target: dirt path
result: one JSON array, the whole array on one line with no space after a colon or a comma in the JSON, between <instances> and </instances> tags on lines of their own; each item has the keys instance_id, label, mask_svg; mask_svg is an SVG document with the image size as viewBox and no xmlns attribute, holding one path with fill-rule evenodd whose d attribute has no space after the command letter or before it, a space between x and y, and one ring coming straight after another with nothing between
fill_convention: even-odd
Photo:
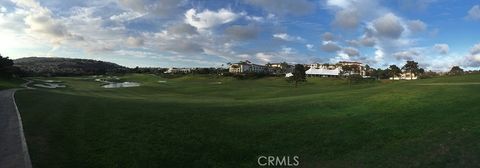
<instances>
[{"instance_id":1,"label":"dirt path","mask_svg":"<svg viewBox=\"0 0 480 168\"><path fill-rule=\"evenodd\" d=\"M32 168L31 163L25 139L23 132L23 128L20 115L17 108L16 104L14 100L14 94L17 89L11 89L7 90L0 90L0 168Z\"/></svg>"}]
</instances>

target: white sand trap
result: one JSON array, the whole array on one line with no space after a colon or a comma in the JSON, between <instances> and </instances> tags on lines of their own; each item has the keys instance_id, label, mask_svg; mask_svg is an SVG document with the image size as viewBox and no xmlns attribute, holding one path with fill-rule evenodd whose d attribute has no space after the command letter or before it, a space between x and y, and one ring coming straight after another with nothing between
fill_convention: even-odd
<instances>
[{"instance_id":1,"label":"white sand trap","mask_svg":"<svg viewBox=\"0 0 480 168\"><path fill-rule=\"evenodd\" d=\"M163 81L162 80L158 81L158 83L167 83L167 81Z\"/></svg>"},{"instance_id":2,"label":"white sand trap","mask_svg":"<svg viewBox=\"0 0 480 168\"><path fill-rule=\"evenodd\" d=\"M419 85L434 86L446 86L451 85L453 86L458 85L456 86L461 85L480 85L480 82L463 82L459 83L432 83L418 84L415 85Z\"/></svg>"},{"instance_id":3,"label":"white sand trap","mask_svg":"<svg viewBox=\"0 0 480 168\"><path fill-rule=\"evenodd\" d=\"M55 80L42 80L42 82L51 83L60 83L63 81Z\"/></svg>"},{"instance_id":4,"label":"white sand trap","mask_svg":"<svg viewBox=\"0 0 480 168\"><path fill-rule=\"evenodd\" d=\"M223 83L221 82L213 82L209 84L221 85Z\"/></svg>"},{"instance_id":5,"label":"white sand trap","mask_svg":"<svg viewBox=\"0 0 480 168\"><path fill-rule=\"evenodd\" d=\"M139 87L140 85L140 83L134 82L125 82L121 83L110 83L106 85L101 86L104 88L120 88L135 87Z\"/></svg>"},{"instance_id":6,"label":"white sand trap","mask_svg":"<svg viewBox=\"0 0 480 168\"><path fill-rule=\"evenodd\" d=\"M49 83L46 83L42 84L34 84L34 86L44 88L54 89L57 88L65 88L66 86L61 84Z\"/></svg>"}]
</instances>

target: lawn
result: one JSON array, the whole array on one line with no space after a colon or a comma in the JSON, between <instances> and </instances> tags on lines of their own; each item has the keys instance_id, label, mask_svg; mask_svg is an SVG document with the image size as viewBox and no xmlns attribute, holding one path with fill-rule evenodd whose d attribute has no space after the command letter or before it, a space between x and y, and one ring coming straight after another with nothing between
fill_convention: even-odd
<instances>
[{"instance_id":1,"label":"lawn","mask_svg":"<svg viewBox=\"0 0 480 168\"><path fill-rule=\"evenodd\" d=\"M17 78L8 78L0 77L0 90L14 88L19 88L22 83L25 83L25 81L21 79Z\"/></svg>"},{"instance_id":2,"label":"lawn","mask_svg":"<svg viewBox=\"0 0 480 168\"><path fill-rule=\"evenodd\" d=\"M22 117L29 150L34 167L44 168L63 167L251 167L256 167L258 156L274 155L279 156L299 156L301 167L472 167L480 165L480 93L480 84L467 84L480 81L480 75L469 75L437 78L413 81L387 81L366 83L349 86L345 80L322 78L309 78L307 83L295 88L280 78L268 78L253 80L238 80L226 77L188 76L172 79L167 79L152 75L133 74L120 77L122 81L140 82L143 86L132 88L104 89L90 77L48 78L63 81L68 88L25 90L17 92L16 99ZM467 83L463 85L421 85L423 84L453 82Z\"/></svg>"}]
</instances>

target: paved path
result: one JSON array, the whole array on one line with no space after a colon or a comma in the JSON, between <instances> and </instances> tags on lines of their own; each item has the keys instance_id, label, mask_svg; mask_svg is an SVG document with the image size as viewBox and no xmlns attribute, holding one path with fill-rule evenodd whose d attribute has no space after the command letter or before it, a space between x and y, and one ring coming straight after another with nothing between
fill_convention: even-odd
<instances>
[{"instance_id":1,"label":"paved path","mask_svg":"<svg viewBox=\"0 0 480 168\"><path fill-rule=\"evenodd\" d=\"M21 122L21 118L18 111L16 104L14 100L14 94L17 89L11 89L7 90L0 90L0 168L32 168L31 163L25 139L23 132L23 127Z\"/></svg>"}]
</instances>

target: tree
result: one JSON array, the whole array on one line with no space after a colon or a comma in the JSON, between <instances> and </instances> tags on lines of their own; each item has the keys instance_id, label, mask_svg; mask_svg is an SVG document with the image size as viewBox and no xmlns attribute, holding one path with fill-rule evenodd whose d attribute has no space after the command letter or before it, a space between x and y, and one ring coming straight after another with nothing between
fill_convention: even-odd
<instances>
[{"instance_id":1,"label":"tree","mask_svg":"<svg viewBox=\"0 0 480 168\"><path fill-rule=\"evenodd\" d=\"M416 76L418 73L419 68L418 66L418 62L412 61L407 61L407 62L402 68L402 70L404 70L410 73L410 75L410 79L414 78L413 77L413 75L411 75L411 74L415 74Z\"/></svg>"},{"instance_id":2,"label":"tree","mask_svg":"<svg viewBox=\"0 0 480 168\"><path fill-rule=\"evenodd\" d=\"M352 65L345 65L343 66L342 67L341 74L347 78L349 82L350 87L351 86L352 80L353 79L352 74L354 72L358 72L360 71L358 66ZM347 75L348 73L348 77Z\"/></svg>"},{"instance_id":3,"label":"tree","mask_svg":"<svg viewBox=\"0 0 480 168\"><path fill-rule=\"evenodd\" d=\"M12 60L7 57L3 57L0 53L0 76L5 76L3 75L11 77L13 73L12 74L14 62L12 61L14 60Z\"/></svg>"},{"instance_id":4,"label":"tree","mask_svg":"<svg viewBox=\"0 0 480 168\"><path fill-rule=\"evenodd\" d=\"M287 81L296 83L295 84L295 87L297 87L299 82L306 82L305 66L304 68L304 66L300 64L296 64L292 73L294 75L292 76L287 78Z\"/></svg>"},{"instance_id":5,"label":"tree","mask_svg":"<svg viewBox=\"0 0 480 168\"><path fill-rule=\"evenodd\" d=\"M458 66L453 66L449 72L449 75L462 75L464 72L464 70Z\"/></svg>"},{"instance_id":6,"label":"tree","mask_svg":"<svg viewBox=\"0 0 480 168\"><path fill-rule=\"evenodd\" d=\"M372 68L368 65L365 65L365 73L366 71L365 75L368 76L374 76L372 74L375 72L372 72L376 70Z\"/></svg>"},{"instance_id":7,"label":"tree","mask_svg":"<svg viewBox=\"0 0 480 168\"><path fill-rule=\"evenodd\" d=\"M387 72L388 76L393 78L394 80L395 76L400 76L401 72L400 68L399 68L395 65L390 65L390 66L387 70Z\"/></svg>"}]
</instances>

